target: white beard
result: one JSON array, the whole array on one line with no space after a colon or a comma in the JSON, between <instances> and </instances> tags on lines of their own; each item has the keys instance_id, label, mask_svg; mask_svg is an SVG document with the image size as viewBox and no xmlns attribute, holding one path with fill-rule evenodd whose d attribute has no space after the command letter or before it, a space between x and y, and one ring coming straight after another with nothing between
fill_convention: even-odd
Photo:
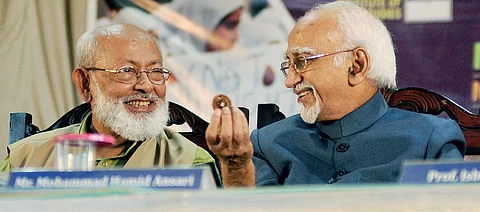
<instances>
[{"instance_id":1,"label":"white beard","mask_svg":"<svg viewBox=\"0 0 480 212\"><path fill-rule=\"evenodd\" d=\"M304 81L301 83L296 85L295 90L300 90L306 88L311 88L313 92L315 99L315 104L307 108L301 102L300 105L302 109L300 115L301 117L304 122L310 124L314 124L317 120L319 116L321 111L321 107L319 103L319 96L313 85L308 82Z\"/></svg>"},{"instance_id":2,"label":"white beard","mask_svg":"<svg viewBox=\"0 0 480 212\"><path fill-rule=\"evenodd\" d=\"M156 136L162 132L166 126L169 117L168 106L168 101L164 101L154 94L136 94L128 96L125 96L116 101L112 98L104 95L100 89L96 81L93 76L92 80L94 92L94 98L96 102L96 106L92 109L102 124L111 129L116 134L125 139L132 141L142 141ZM155 100L157 108L151 112L143 112L129 113L122 103L140 97Z\"/></svg>"}]
</instances>

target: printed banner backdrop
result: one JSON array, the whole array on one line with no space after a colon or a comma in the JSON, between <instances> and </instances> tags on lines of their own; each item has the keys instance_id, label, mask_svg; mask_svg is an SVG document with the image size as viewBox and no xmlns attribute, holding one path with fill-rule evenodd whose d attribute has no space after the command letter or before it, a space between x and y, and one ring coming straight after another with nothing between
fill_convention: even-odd
<instances>
[{"instance_id":1,"label":"printed banner backdrop","mask_svg":"<svg viewBox=\"0 0 480 212\"><path fill-rule=\"evenodd\" d=\"M209 120L212 112L212 101L214 96L221 93L230 97L232 104L249 108L250 112L250 128L254 129L256 125L256 114L257 104L262 103L276 103L286 115L291 115L297 113L300 109L292 90L285 87L284 82L285 78L277 68L284 58L282 53L287 45L279 44L260 48L240 49L235 49L227 52L207 54L196 54L173 57L167 57L165 61L165 66L171 68L174 72L175 80L169 80L167 87L167 99L181 104L206 120Z\"/></svg>"},{"instance_id":2,"label":"printed banner backdrop","mask_svg":"<svg viewBox=\"0 0 480 212\"><path fill-rule=\"evenodd\" d=\"M254 129L256 125L256 107L258 103L271 102L276 103L287 116L297 113L300 108L296 102L296 96L284 86L284 78L279 69L279 65L283 60L283 53L286 49L286 41L288 34L296 19L314 6L319 0L251 0L251 10L245 10L240 23L240 37L233 50L212 53L198 52L194 54L169 54L169 45L164 45L165 65L174 72L174 79L169 81L167 89L167 98L184 106L209 121L212 110L211 105L212 97L220 93L228 95L235 106L244 106L250 108L250 128ZM399 88L413 86L421 87L433 90L446 96L468 109L477 112L480 105L480 76L475 76L480 69L480 1L476 0L353 0L383 20L391 33L396 50L397 62L397 79ZM144 15L131 15L116 21L135 24L147 30L156 30L161 44L167 36L175 36L165 25L159 14L146 8L142 5ZM156 2L170 4L178 0ZM132 2L154 2L147 0L137 0ZM261 22L268 25L255 24Z\"/></svg>"},{"instance_id":3,"label":"printed banner backdrop","mask_svg":"<svg viewBox=\"0 0 480 212\"><path fill-rule=\"evenodd\" d=\"M299 112L300 108L292 89L287 89L284 84L285 78L279 69L287 46L287 37L289 32L294 25L295 21L281 0L273 0L263 1L264 5L257 5L260 9L253 15L243 1L235 0L212 0L192 3L188 0L178 0L157 2L149 0L132 1L129 3L138 3L139 7L129 4L125 1L117 0L116 3L123 5L115 15L113 19L99 18L98 26L119 22L133 24L151 32L157 37L164 57L164 66L172 71L173 75L167 83L167 99L182 105L209 122L213 110L212 105L213 97L218 94L224 94L230 97L234 106L242 106L249 109L249 125L251 130L256 128L257 107L259 103L276 103L285 115L289 116ZM238 37L232 49L207 52L203 49L198 48L198 38L194 38L195 32L185 33L185 28L209 31L210 22L221 21L212 17L223 19L234 10L232 4L243 8L238 27ZM231 21L227 27L229 31L234 31L232 27L236 21ZM181 127L176 130L189 130ZM209 11L204 13L195 10Z\"/></svg>"}]
</instances>

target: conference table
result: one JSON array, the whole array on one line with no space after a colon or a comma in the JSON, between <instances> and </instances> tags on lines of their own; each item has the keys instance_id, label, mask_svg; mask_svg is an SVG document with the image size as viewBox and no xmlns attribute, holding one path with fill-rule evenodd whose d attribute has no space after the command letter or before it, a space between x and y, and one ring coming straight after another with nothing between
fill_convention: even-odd
<instances>
[{"instance_id":1,"label":"conference table","mask_svg":"<svg viewBox=\"0 0 480 212\"><path fill-rule=\"evenodd\" d=\"M168 190L137 188L68 189L46 190L34 190L0 189L0 202L2 211L480 211L480 184L410 184L346 186L301 186L267 187L252 189L244 188L222 189L184 190Z\"/></svg>"}]
</instances>

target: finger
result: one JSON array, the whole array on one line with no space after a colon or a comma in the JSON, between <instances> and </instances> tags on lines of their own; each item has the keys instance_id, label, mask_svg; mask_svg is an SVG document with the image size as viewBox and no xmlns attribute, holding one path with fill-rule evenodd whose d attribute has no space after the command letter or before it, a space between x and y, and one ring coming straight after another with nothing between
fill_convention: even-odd
<instances>
[{"instance_id":1,"label":"finger","mask_svg":"<svg viewBox=\"0 0 480 212\"><path fill-rule=\"evenodd\" d=\"M234 127L233 125L234 137L234 141L240 144L246 142L248 142L247 138L248 138L249 131L248 122L244 114L239 108L236 107L232 109L234 120L233 119Z\"/></svg>"},{"instance_id":2,"label":"finger","mask_svg":"<svg viewBox=\"0 0 480 212\"><path fill-rule=\"evenodd\" d=\"M223 149L228 149L231 145L233 131L232 130L233 126L231 109L228 107L223 107L222 109L221 122L222 120L221 128L219 136L221 141L220 144Z\"/></svg>"},{"instance_id":3,"label":"finger","mask_svg":"<svg viewBox=\"0 0 480 212\"><path fill-rule=\"evenodd\" d=\"M218 140L218 134L220 133L221 117L222 113L221 109L215 109L213 113L212 114L210 122L206 130L205 135L207 143L209 146L209 148L211 148L210 145L217 145L219 141Z\"/></svg>"}]
</instances>

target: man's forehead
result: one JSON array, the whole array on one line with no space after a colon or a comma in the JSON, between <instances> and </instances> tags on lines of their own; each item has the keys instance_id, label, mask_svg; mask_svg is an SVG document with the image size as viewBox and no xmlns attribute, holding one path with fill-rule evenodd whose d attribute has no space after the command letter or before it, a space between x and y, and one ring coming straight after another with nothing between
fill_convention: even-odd
<instances>
[{"instance_id":1,"label":"man's forehead","mask_svg":"<svg viewBox=\"0 0 480 212\"><path fill-rule=\"evenodd\" d=\"M152 35L143 33L138 33L134 35L134 37L133 41L141 41L150 42L154 42L154 37Z\"/></svg>"},{"instance_id":2,"label":"man's forehead","mask_svg":"<svg viewBox=\"0 0 480 212\"><path fill-rule=\"evenodd\" d=\"M113 53L118 54L121 52L127 53L128 52L158 52L158 54L161 54L158 45L155 40L148 35L142 34L138 34L130 36L113 36L100 38L98 41L98 52L104 52L108 54L112 54Z\"/></svg>"},{"instance_id":3,"label":"man's forehead","mask_svg":"<svg viewBox=\"0 0 480 212\"><path fill-rule=\"evenodd\" d=\"M318 38L316 33L316 30L313 30L311 26L303 27L298 27L298 26L290 33L288 41L288 47L285 53L289 55L310 54L315 53L317 50Z\"/></svg>"},{"instance_id":4,"label":"man's forehead","mask_svg":"<svg viewBox=\"0 0 480 212\"><path fill-rule=\"evenodd\" d=\"M288 43L288 47L286 54L292 55L311 54L317 54L331 51L336 46L341 44L342 40L342 33L338 30L335 17L332 12L322 12L315 14L311 14L309 18L303 19L296 24L289 35Z\"/></svg>"},{"instance_id":5,"label":"man's forehead","mask_svg":"<svg viewBox=\"0 0 480 212\"><path fill-rule=\"evenodd\" d=\"M105 62L105 64L113 63L127 63L135 65L138 64L146 63L150 64L155 63L162 63L162 58L160 50L157 45L158 44L154 41L145 36L139 35L132 38L119 37L107 39L105 38L99 42L99 48L96 57L96 62Z\"/></svg>"}]
</instances>

